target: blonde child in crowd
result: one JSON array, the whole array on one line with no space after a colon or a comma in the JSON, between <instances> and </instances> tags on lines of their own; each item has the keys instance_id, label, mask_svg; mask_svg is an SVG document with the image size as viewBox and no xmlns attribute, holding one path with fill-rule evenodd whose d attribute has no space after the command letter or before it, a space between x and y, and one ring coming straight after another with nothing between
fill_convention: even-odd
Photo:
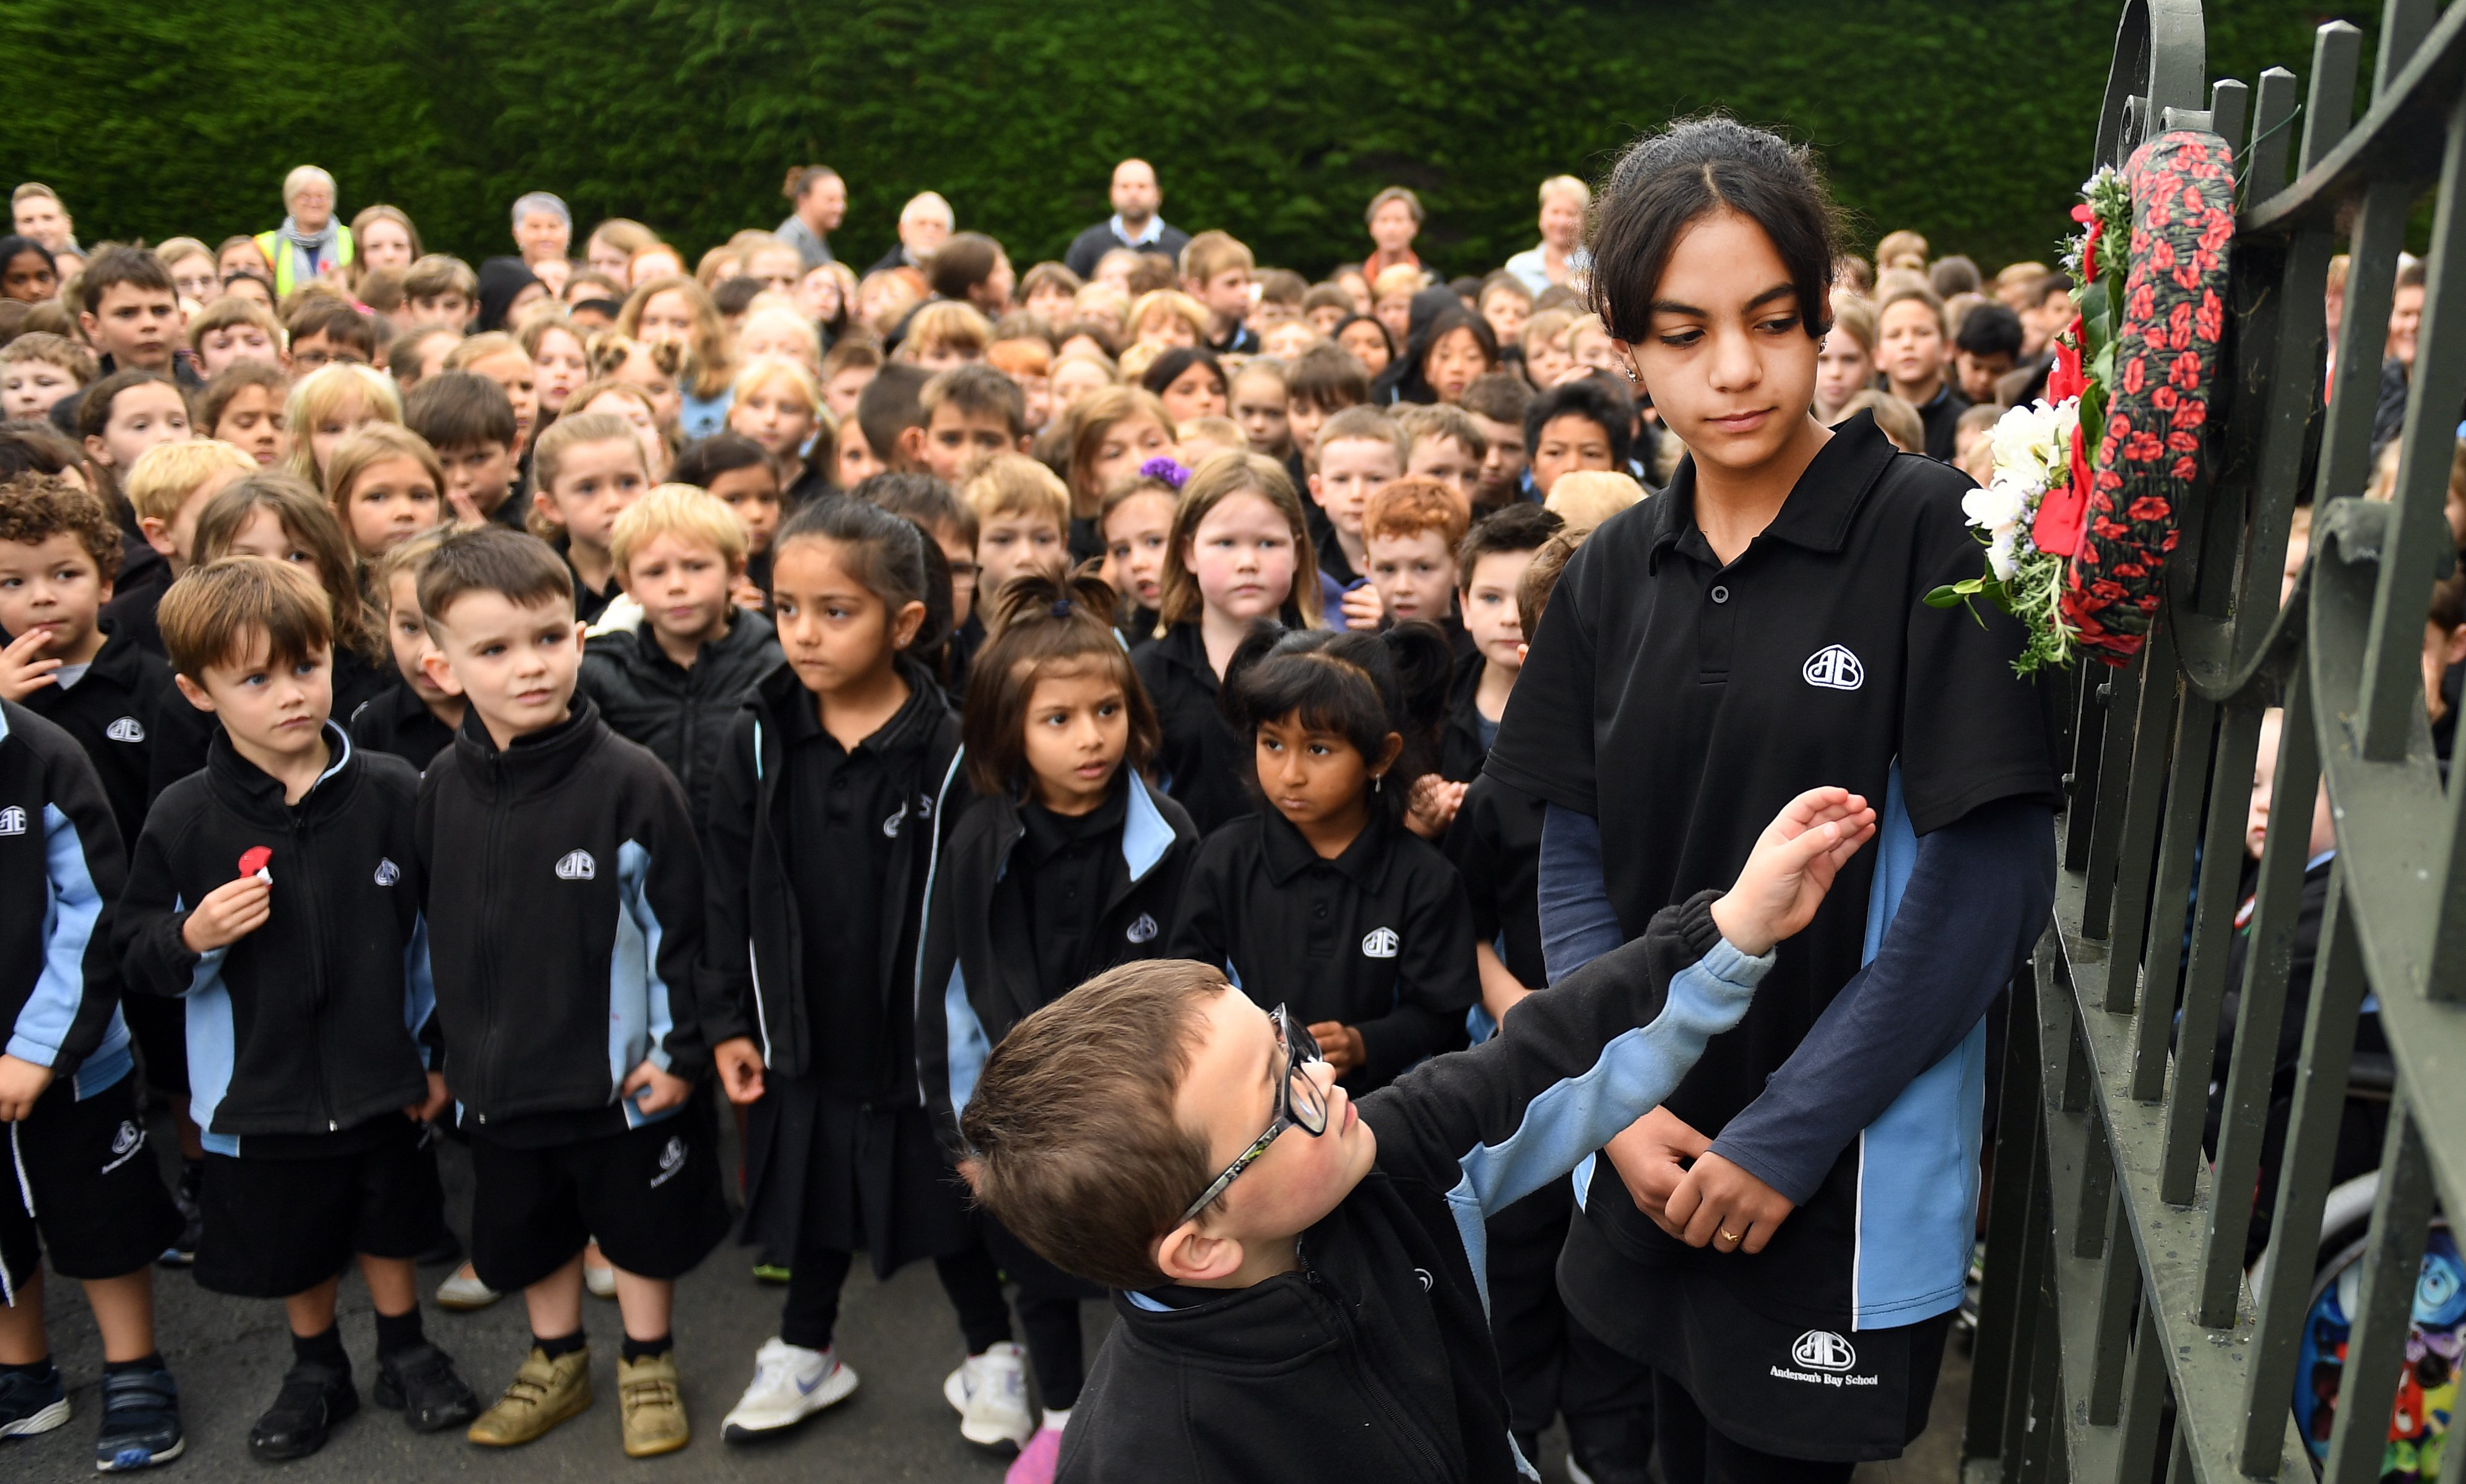
<instances>
[{"instance_id":1,"label":"blonde child in crowd","mask_svg":"<svg viewBox=\"0 0 2466 1484\"><path fill-rule=\"evenodd\" d=\"M1312 565L1311 540L1300 501L1280 465L1256 454L1221 454L1191 474L1179 496L1170 535L1158 618L1164 634L1135 652L1136 669L1155 704L1162 732L1156 763L1168 792L1186 808L1202 832L1251 811L1249 748L1224 720L1217 705L1225 666L1254 624L1272 618L1291 628L1319 625L1317 595L1307 579Z\"/></svg>"}]
</instances>

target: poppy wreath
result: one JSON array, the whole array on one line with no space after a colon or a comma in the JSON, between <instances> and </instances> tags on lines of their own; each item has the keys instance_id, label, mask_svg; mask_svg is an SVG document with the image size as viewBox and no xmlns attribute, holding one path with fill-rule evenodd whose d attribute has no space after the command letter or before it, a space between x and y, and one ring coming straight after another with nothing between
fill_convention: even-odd
<instances>
[{"instance_id":1,"label":"poppy wreath","mask_svg":"<svg viewBox=\"0 0 2466 1484\"><path fill-rule=\"evenodd\" d=\"M2233 232L2233 181L2231 146L2212 133L2175 129L2141 144L2124 167L2134 214L2106 383L2108 398L2059 609L2078 646L2113 667L2124 664L2145 642L2159 601L2164 562L2178 541L2177 511L2207 480L2206 436L2225 326L2229 250Z\"/></svg>"}]
</instances>

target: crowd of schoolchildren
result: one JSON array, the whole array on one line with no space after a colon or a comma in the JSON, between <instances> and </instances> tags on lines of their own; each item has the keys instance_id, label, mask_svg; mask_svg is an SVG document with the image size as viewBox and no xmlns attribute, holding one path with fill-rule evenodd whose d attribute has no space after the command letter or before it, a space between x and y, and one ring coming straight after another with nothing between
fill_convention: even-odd
<instances>
[{"instance_id":1,"label":"crowd of schoolchildren","mask_svg":"<svg viewBox=\"0 0 2466 1484\"><path fill-rule=\"evenodd\" d=\"M1180 1366L1174 1393L1119 1382L1107 1425L1132 1441L1073 1451L1078 1477L1181 1477L1165 1456L1213 1427L1232 1452L1277 1428L1244 1379L1283 1365L1297 1326L1328 1360L1309 1373L1358 1399L1364 1437L1285 1438L1298 1473L1501 1478L1563 1417L1574 1477L1643 1480L1653 1445L1650 1378L1561 1301L1555 1274L1572 1208L1561 1175L1665 1093L1723 1028L1875 812L1841 790L1804 796L1764 834L1729 893L1669 907L1632 942L1517 1009L1545 983L1536 872L1542 802L1484 774L1528 636L1578 545L1668 479L1685 452L1625 375L1586 293L1586 186L1560 176L1540 187L1540 245L1485 276L1444 279L1414 250L1423 208L1397 188L1370 204L1372 253L1315 282L1162 216L1154 171L1129 161L1112 182L1115 215L1016 272L930 192L902 210L898 245L862 275L835 255L846 183L821 166L792 172L793 215L690 261L640 223L611 220L580 238L564 203L526 194L511 210L515 255L464 264L370 205L345 225L335 181L304 166L275 231L216 245L77 243L59 198L33 183L0 246L0 1079L14 1181L0 1202L0 1438L59 1427L68 1391L47 1358L38 1256L82 1283L104 1342L98 1464L137 1469L176 1457L179 1395L152 1334L152 1269L281 1302L295 1362L249 1434L266 1460L314 1453L360 1405L337 1285L355 1264L376 1313L372 1397L419 1432L462 1429L475 1444L518 1445L593 1404L585 1293L613 1298L621 1318L616 1375L622 1446L645 1457L686 1446L689 1398L671 1337L675 1285L732 1226L756 1274L783 1288L723 1435L775 1436L856 1391L837 1317L857 1252L880 1274L930 1258L958 1322L945 1387L972 1442L1017 1451L1014 1481L1053 1478L1088 1369L1081 1303L1120 1291L1113 1364ZM1834 425L1866 413L1893 444L1984 476L1987 429L2043 384L2069 280L2025 262L1984 279L1907 232L1836 264L1813 416ZM1281 1133L1309 1141L1276 1188L1342 1229L1288 1301L1192 1329L1316 1217L1246 1202L1241 1229L1201 1217ZM533 1341L513 1377L464 1377L424 1303L419 1264L459 1265L430 1297L448 1311L521 1293ZM2425 664L2435 717L2454 729L2466 603L2452 578ZM467 1160L476 1195L449 1232L437 1161ZM148 1129L177 1129L177 1184L166 1185Z\"/></svg>"}]
</instances>

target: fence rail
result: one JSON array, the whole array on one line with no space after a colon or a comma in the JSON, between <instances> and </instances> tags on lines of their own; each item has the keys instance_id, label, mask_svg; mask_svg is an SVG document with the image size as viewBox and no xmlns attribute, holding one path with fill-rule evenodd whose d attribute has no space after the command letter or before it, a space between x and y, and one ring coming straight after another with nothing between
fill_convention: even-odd
<instances>
[{"instance_id":1,"label":"fence rail","mask_svg":"<svg viewBox=\"0 0 2466 1484\"><path fill-rule=\"evenodd\" d=\"M2120 672L2090 665L2074 683L2062 875L2052 921L2010 1010L1964 1468L1968 1480L2225 1483L2240 1478L2355 1484L2432 1464L2391 1444L2391 1407L2409 1376L2408 1337L2437 1211L2466 1212L2466 790L2444 782L2428 725L2420 662L2431 592L2456 557L2445 506L2466 383L2466 1L2388 0L2361 119L2362 33L2342 21L2320 27L2306 82L2285 69L2207 84L2199 0L2127 0L2093 163L2120 166L2138 143L2167 127L2208 129L2236 144L2240 205L2210 486L2187 505L2157 627L2141 656ZM2425 303L2390 499L2366 502L2385 342L2409 220L2432 201ZM2294 1409L2320 1302L2324 1232L2354 1226L2368 1201L2355 1269L2324 1460ZM2335 825L2309 991L2290 997L2290 962L2306 905L2308 803L2325 779ZM2274 772L2275 813L2247 925L2237 923L2250 780L2269 708L2283 708ZM2280 579L2297 505L2314 510L2309 561L2283 600ZM2350 260L2333 359L2324 293L2336 251ZM2372 1174L2339 1185L2362 1129L2384 1128ZM2277 1052L2289 1007L2303 1017L2299 1056L2290 1076ZM2231 994L2232 1058L2213 1090L2212 1051ZM2448 1484L2466 1484L2466 1435L2436 1463ZM2365 1023L2388 1049L2357 1052ZM2228 983L2239 932L2244 975Z\"/></svg>"}]
</instances>

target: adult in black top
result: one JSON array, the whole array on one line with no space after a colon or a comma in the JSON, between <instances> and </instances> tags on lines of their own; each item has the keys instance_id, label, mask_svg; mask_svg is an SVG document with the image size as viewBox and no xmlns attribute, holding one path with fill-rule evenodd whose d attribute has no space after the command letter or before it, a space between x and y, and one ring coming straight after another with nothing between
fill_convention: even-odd
<instances>
[{"instance_id":1,"label":"adult in black top","mask_svg":"<svg viewBox=\"0 0 2466 1484\"><path fill-rule=\"evenodd\" d=\"M1162 197L1155 173L1150 163L1134 158L1122 161L1114 168L1109 192L1114 215L1081 232L1065 254L1065 264L1083 280L1090 278L1105 254L1119 247L1177 261L1190 234L1164 222L1158 214Z\"/></svg>"},{"instance_id":2,"label":"adult in black top","mask_svg":"<svg viewBox=\"0 0 2466 1484\"><path fill-rule=\"evenodd\" d=\"M1949 466L1897 453L1865 415L1828 431L1811 419L1816 350L1829 321L1830 206L1801 154L1772 135L1721 120L1689 122L1640 143L1615 169L1599 206L1593 287L1618 356L1689 451L1668 491L1605 521L1576 555L1540 623L1486 768L1546 803L1537 898L1553 975L1642 930L1655 911L1729 878L1780 804L1811 786L1844 786L1878 808L1878 838L1849 865L1807 930L1786 943L1738 1029L1715 1038L1678 1088L1577 1179L1585 1216L1573 1225L1558 1274L1569 1303L1607 1342L1652 1366L1667 1475L1847 1477L1854 1461L1894 1457L1921 1428L1974 1237L1984 1072L1983 1017L2041 932L2053 891L2054 768L2047 695L2011 672L2025 636L2014 619L1928 609L1927 591L1978 571L1981 553L1960 508L1970 480Z\"/></svg>"},{"instance_id":3,"label":"adult in black top","mask_svg":"<svg viewBox=\"0 0 2466 1484\"><path fill-rule=\"evenodd\" d=\"M1283 814L1265 808L1208 836L1192 867L1171 940L1173 956L1226 965L1227 976L1264 1004L1284 1003L1302 1023L1341 1022L1359 1032L1364 1060L1339 1080L1357 1096L1383 1086L1423 1058L1466 1045L1465 1014L1479 999L1470 919L1458 875L1437 850L1375 809L1360 835L1334 859L1323 859Z\"/></svg>"}]
</instances>

